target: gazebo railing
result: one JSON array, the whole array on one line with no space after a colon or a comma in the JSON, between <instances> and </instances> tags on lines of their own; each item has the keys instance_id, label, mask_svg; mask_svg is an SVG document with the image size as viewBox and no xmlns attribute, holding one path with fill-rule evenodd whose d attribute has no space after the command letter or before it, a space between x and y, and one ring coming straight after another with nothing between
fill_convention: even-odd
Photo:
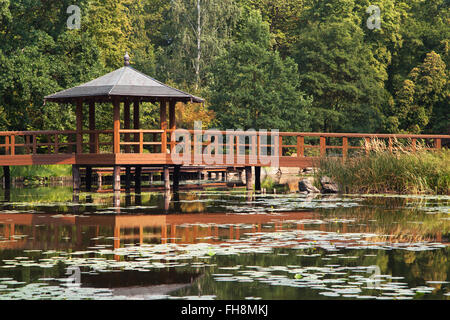
<instances>
[{"instance_id":1,"label":"gazebo railing","mask_svg":"<svg viewBox=\"0 0 450 320\"><path fill-rule=\"evenodd\" d=\"M113 134L113 130L86 130L79 132L72 130L66 130L64 131L20 131L0 132L0 155L8 155L12 156L17 155L62 154L85 153L112 153L113 141L112 143Z\"/></svg>"},{"instance_id":2,"label":"gazebo railing","mask_svg":"<svg viewBox=\"0 0 450 320\"><path fill-rule=\"evenodd\" d=\"M137 153L141 154L148 153L167 153L167 132L164 130L124 129L119 130L120 138L120 148L121 153Z\"/></svg>"}]
</instances>

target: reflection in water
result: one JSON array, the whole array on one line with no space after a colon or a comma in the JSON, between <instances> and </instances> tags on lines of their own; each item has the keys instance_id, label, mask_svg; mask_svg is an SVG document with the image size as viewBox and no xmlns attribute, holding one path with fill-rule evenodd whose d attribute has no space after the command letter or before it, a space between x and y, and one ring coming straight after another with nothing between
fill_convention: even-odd
<instances>
[{"instance_id":1,"label":"reflection in water","mask_svg":"<svg viewBox=\"0 0 450 320\"><path fill-rule=\"evenodd\" d=\"M196 296L230 299L259 298L268 299L397 298L406 299L448 299L450 264L448 260L450 227L448 213L448 198L366 197L279 195L267 195L226 191L128 194L72 194L70 189L43 190L11 190L10 201L0 203L0 299L57 298L160 298ZM67 292L65 279L67 266L74 266L81 269L81 283Z\"/></svg>"}]
</instances>

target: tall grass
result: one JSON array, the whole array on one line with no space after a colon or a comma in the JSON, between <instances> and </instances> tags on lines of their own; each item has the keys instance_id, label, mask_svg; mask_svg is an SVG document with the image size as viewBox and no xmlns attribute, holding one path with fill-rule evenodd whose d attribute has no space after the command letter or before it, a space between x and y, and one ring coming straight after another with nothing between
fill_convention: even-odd
<instances>
[{"instance_id":1,"label":"tall grass","mask_svg":"<svg viewBox=\"0 0 450 320\"><path fill-rule=\"evenodd\" d=\"M394 140L392 152L386 149L383 141L374 140L365 144L362 152L355 157L351 158L344 162L339 158L322 158L318 164L319 169L316 175L320 177L326 175L335 180L344 192L353 193L390 193L413 194L425 193L432 194L450 194L450 150L428 151L421 145L416 145L416 152L412 152L410 145L403 145Z\"/></svg>"}]
</instances>

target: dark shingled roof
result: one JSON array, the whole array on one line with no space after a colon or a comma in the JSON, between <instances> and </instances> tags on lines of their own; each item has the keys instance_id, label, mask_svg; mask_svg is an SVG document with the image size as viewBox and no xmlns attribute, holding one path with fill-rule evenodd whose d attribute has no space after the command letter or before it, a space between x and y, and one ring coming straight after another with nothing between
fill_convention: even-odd
<instances>
[{"instance_id":1,"label":"dark shingled roof","mask_svg":"<svg viewBox=\"0 0 450 320\"><path fill-rule=\"evenodd\" d=\"M129 66L125 66L121 68L89 82L73 88L67 89L45 97L43 101L51 101L65 103L74 102L80 98L94 98L100 101L110 101L112 97L122 97L140 98L141 101L155 101L163 99L170 99L183 102L188 102L188 101L200 103L204 101L203 99L166 85L140 72Z\"/></svg>"}]
</instances>

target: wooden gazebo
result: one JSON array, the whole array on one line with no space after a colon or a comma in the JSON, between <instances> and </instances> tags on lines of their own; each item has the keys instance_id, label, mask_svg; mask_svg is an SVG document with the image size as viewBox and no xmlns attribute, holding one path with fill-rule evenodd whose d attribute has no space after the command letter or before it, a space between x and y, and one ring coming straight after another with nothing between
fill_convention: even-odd
<instances>
[{"instance_id":1,"label":"wooden gazebo","mask_svg":"<svg viewBox=\"0 0 450 320\"><path fill-rule=\"evenodd\" d=\"M90 179L90 165L114 165L114 190L120 189L120 165L126 165L128 171L130 165L136 165L136 181L139 185L139 164L166 164L165 158L167 153L167 130L176 130L175 107L178 102L187 103L187 102L202 103L203 99L169 86L130 67L130 56L126 53L123 67L89 82L45 97L44 101L76 104L76 154L83 155L83 134L89 133L89 155L79 158L74 166L74 188L79 189L79 165L87 165L87 179ZM95 117L95 111L96 103L113 103L113 143L112 158L104 154L100 156L99 147L99 134L106 134L110 132L96 132ZM158 103L160 107L160 130L141 130L140 119L140 102ZM152 159L144 158L132 154L143 155L143 145L161 145L160 152L153 155ZM83 129L83 106L86 102L89 106L89 127L87 131ZM152 142L144 142L143 134L152 134L154 138ZM133 104L133 128L131 128L130 118L130 108ZM123 128L121 128L120 105L123 104ZM169 110L169 127L167 123L167 105ZM155 141L157 135L161 135L159 142ZM130 135L134 135L134 141L130 141ZM125 137L121 142L121 133ZM125 152L120 152L122 146Z\"/></svg>"}]
</instances>

